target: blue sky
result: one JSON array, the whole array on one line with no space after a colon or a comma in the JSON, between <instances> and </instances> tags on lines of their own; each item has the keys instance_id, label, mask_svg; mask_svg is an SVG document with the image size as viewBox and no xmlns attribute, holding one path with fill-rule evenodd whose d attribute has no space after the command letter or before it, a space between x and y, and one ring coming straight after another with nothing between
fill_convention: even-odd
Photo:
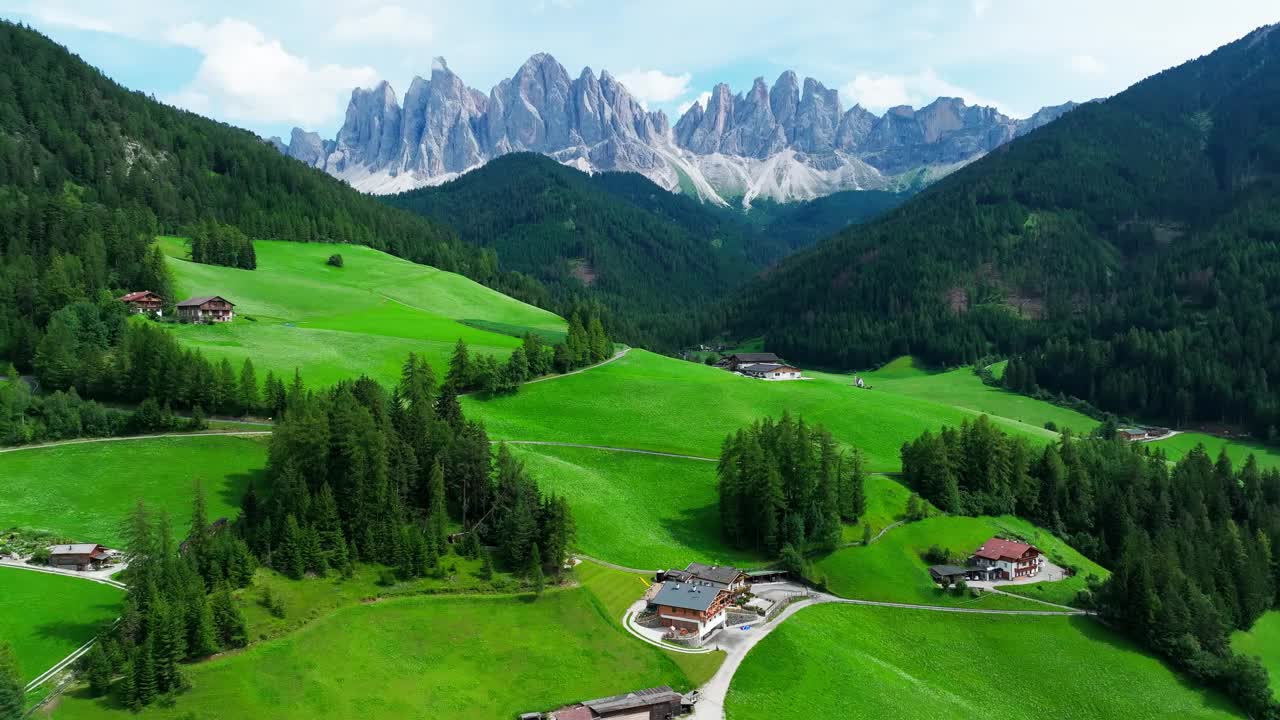
<instances>
[{"instance_id":1,"label":"blue sky","mask_svg":"<svg viewBox=\"0 0 1280 720\"><path fill-rule=\"evenodd\" d=\"M611 71L652 109L664 109L672 117L719 81L743 91L757 75L771 82L787 68L839 89L845 108L856 102L876 111L898 104L924 105L940 95L959 96L1022 117L1045 105L1110 95L1159 70L1207 52L1264 24L1280 21L1280 7L1272 0L1085 0L1030 2L1023 0L843 0L839 2L728 0L465 0L358 0L165 2L157 0L0 0L0 16L28 23L62 43L121 83L170 102L266 135L286 135L295 124L332 137L340 125L351 88L385 79L402 95L414 74L429 75L433 56L443 56L459 77L485 93L535 52L551 52L575 77L584 66Z\"/></svg>"}]
</instances>

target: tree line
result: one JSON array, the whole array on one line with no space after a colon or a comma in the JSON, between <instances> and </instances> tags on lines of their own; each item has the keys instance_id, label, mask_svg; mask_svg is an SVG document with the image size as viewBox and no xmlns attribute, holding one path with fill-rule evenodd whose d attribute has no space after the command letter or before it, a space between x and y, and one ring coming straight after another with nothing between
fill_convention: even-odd
<instances>
[{"instance_id":1,"label":"tree line","mask_svg":"<svg viewBox=\"0 0 1280 720\"><path fill-rule=\"evenodd\" d=\"M857 449L842 450L824 427L810 425L785 413L780 420L763 419L728 436L722 446L717 471L721 528L727 540L735 547L760 551L770 556L791 556L813 548L834 548L840 540L843 522L856 522L865 511L865 469L861 452Z\"/></svg>"},{"instance_id":2,"label":"tree line","mask_svg":"<svg viewBox=\"0 0 1280 720\"><path fill-rule=\"evenodd\" d=\"M1237 469L1223 451L1215 460L1200 445L1172 465L1161 450L1113 439L1073 437L1069 432L1042 450L1032 450L1024 439L1009 437L984 418L936 433L928 432L902 447L904 482L943 510L961 515L1015 513L1053 531L1089 558L1112 570L1112 576L1081 599L1096 606L1103 617L1195 678L1224 690L1255 718L1280 718L1280 706L1271 694L1265 669L1254 659L1233 654L1229 642L1231 631L1249 628L1265 611L1280 605L1280 566L1274 549L1280 541L1280 469L1261 469L1253 455Z\"/></svg>"},{"instance_id":3,"label":"tree line","mask_svg":"<svg viewBox=\"0 0 1280 720\"><path fill-rule=\"evenodd\" d=\"M193 262L218 265L241 269L252 270L256 268L256 254L252 240L235 226L209 220L194 225L187 230L190 258Z\"/></svg>"},{"instance_id":4,"label":"tree line","mask_svg":"<svg viewBox=\"0 0 1280 720\"><path fill-rule=\"evenodd\" d=\"M464 555L489 558L485 545L497 547L497 561L539 587L546 572L559 576L574 537L573 521L565 498L542 492L537 483L503 445L495 455L482 425L464 418L456 389L448 381L440 387L428 362L410 355L404 364L399 383L390 391L368 378L342 382L327 391L290 393L270 441L268 466L269 494L252 487L245 498L239 530L261 562L291 577L334 570L347 574L356 561L375 562L394 567L401 577L420 577L437 571L440 558L456 540Z\"/></svg>"},{"instance_id":5,"label":"tree line","mask_svg":"<svg viewBox=\"0 0 1280 720\"><path fill-rule=\"evenodd\" d=\"M465 341L458 339L451 357L445 384L452 392L479 392L491 395L509 394L517 391L521 383L552 373L562 374L606 360L613 355L613 342L605 330L599 314L592 312L585 323L580 312L574 312L570 317L566 339L553 345L534 333L525 333L520 346L516 347L505 362L492 355L472 355Z\"/></svg>"}]
</instances>

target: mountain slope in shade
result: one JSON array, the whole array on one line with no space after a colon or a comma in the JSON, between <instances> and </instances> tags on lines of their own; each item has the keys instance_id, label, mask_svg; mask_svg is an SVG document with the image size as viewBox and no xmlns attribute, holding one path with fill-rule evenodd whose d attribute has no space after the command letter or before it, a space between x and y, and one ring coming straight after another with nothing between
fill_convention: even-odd
<instances>
[{"instance_id":1,"label":"mountain slope in shade","mask_svg":"<svg viewBox=\"0 0 1280 720\"><path fill-rule=\"evenodd\" d=\"M535 55L486 95L465 85L440 57L434 61L429 79L415 77L402 103L388 83L353 90L343 126L332 142L296 128L288 144L274 137L270 144L304 163L322 169L367 192L386 194L442 183L508 152L535 151L584 171L636 171L668 190L680 190L715 204L750 203L757 197L781 202L812 199L843 190L897 190L920 187L1075 108L1074 102L1044 109L1024 120L1014 120L989 107L968 106L960 98L941 98L920 110L901 105L879 117L858 105L844 110L837 91L809 77L801 83L794 72L784 72L771 87L759 77L748 92L734 94L727 84L717 84L706 104L694 103L673 127L663 112L649 112L607 70L598 76L587 67L575 79L549 53Z\"/></svg>"}]
</instances>

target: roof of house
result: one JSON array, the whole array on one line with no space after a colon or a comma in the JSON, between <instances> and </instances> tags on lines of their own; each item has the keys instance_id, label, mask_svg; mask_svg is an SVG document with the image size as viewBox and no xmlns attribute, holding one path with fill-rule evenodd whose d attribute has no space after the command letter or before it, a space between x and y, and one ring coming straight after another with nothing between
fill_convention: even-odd
<instances>
[{"instance_id":1,"label":"roof of house","mask_svg":"<svg viewBox=\"0 0 1280 720\"><path fill-rule=\"evenodd\" d=\"M562 708L556 711L553 715L556 720L592 720L593 714L590 708L583 705Z\"/></svg>"},{"instance_id":2,"label":"roof of house","mask_svg":"<svg viewBox=\"0 0 1280 720\"><path fill-rule=\"evenodd\" d=\"M959 575L963 575L967 572L965 568L952 565L935 565L928 568L932 573L944 577Z\"/></svg>"},{"instance_id":3,"label":"roof of house","mask_svg":"<svg viewBox=\"0 0 1280 720\"><path fill-rule=\"evenodd\" d=\"M740 569L730 566L707 565L695 562L688 564L684 571L699 579L726 585L731 584L744 574Z\"/></svg>"},{"instance_id":4,"label":"roof of house","mask_svg":"<svg viewBox=\"0 0 1280 720\"><path fill-rule=\"evenodd\" d=\"M51 555L89 555L95 553L101 547L97 544L87 543L89 544L76 544L56 545L49 548Z\"/></svg>"},{"instance_id":5,"label":"roof of house","mask_svg":"<svg viewBox=\"0 0 1280 720\"><path fill-rule=\"evenodd\" d=\"M654 598L652 602L657 605L664 605L675 608L685 609L701 612L707 611L722 591L724 587L702 584L694 584L672 581L664 582L662 588Z\"/></svg>"},{"instance_id":6,"label":"roof of house","mask_svg":"<svg viewBox=\"0 0 1280 720\"><path fill-rule=\"evenodd\" d=\"M153 296L157 299L160 299L158 295L152 291L145 290L143 291L137 291L128 293L118 298L119 301L124 302L131 302L148 298Z\"/></svg>"},{"instance_id":7,"label":"roof of house","mask_svg":"<svg viewBox=\"0 0 1280 720\"><path fill-rule=\"evenodd\" d=\"M991 538L976 550L974 555L988 560L1017 559L1022 558L1029 550L1036 549L1029 544L997 538Z\"/></svg>"},{"instance_id":8,"label":"roof of house","mask_svg":"<svg viewBox=\"0 0 1280 720\"><path fill-rule=\"evenodd\" d=\"M212 300L220 300L234 306L233 303L220 296L205 296L193 297L177 303L177 307L199 307Z\"/></svg>"},{"instance_id":9,"label":"roof of house","mask_svg":"<svg viewBox=\"0 0 1280 720\"><path fill-rule=\"evenodd\" d=\"M683 701L683 696L668 686L660 686L594 700L589 700L581 703L594 711L600 714L650 706L661 703L678 702Z\"/></svg>"},{"instance_id":10,"label":"roof of house","mask_svg":"<svg viewBox=\"0 0 1280 720\"><path fill-rule=\"evenodd\" d=\"M739 362L755 363L760 362L779 362L778 356L773 353L763 353L733 353L728 357Z\"/></svg>"}]
</instances>

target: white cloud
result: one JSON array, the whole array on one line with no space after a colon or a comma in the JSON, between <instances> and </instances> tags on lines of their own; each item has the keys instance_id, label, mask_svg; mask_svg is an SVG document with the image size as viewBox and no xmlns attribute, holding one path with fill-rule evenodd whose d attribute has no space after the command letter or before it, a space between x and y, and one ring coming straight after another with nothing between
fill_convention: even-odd
<instances>
[{"instance_id":1,"label":"white cloud","mask_svg":"<svg viewBox=\"0 0 1280 720\"><path fill-rule=\"evenodd\" d=\"M972 0L971 5L974 16L980 19L986 15L992 4L992 0Z\"/></svg>"},{"instance_id":2,"label":"white cloud","mask_svg":"<svg viewBox=\"0 0 1280 720\"><path fill-rule=\"evenodd\" d=\"M190 23L173 28L167 36L171 42L197 50L204 56L193 81L166 100L200 113L233 120L292 123L314 128L332 120L343 107L342 98L355 86L369 85L377 80L377 73L371 67L346 67L334 64L312 65L307 59L288 53L279 42L268 38L253 25L240 20L225 19L212 26Z\"/></svg>"},{"instance_id":3,"label":"white cloud","mask_svg":"<svg viewBox=\"0 0 1280 720\"><path fill-rule=\"evenodd\" d=\"M704 91L693 100L682 103L677 107L677 116L683 116L695 104L701 105L705 111L711 96L711 91Z\"/></svg>"},{"instance_id":4,"label":"white cloud","mask_svg":"<svg viewBox=\"0 0 1280 720\"><path fill-rule=\"evenodd\" d=\"M357 15L344 16L335 23L330 34L337 40L347 43L357 43L371 41L411 45L426 43L433 39L435 32L435 25L427 16L406 10L398 5L384 5L371 12Z\"/></svg>"},{"instance_id":5,"label":"white cloud","mask_svg":"<svg viewBox=\"0 0 1280 720\"><path fill-rule=\"evenodd\" d=\"M1073 71L1079 74L1088 75L1098 75L1106 72L1106 67L1104 63L1092 55L1083 54L1079 54L1071 57L1068 61L1068 67Z\"/></svg>"},{"instance_id":6,"label":"white cloud","mask_svg":"<svg viewBox=\"0 0 1280 720\"><path fill-rule=\"evenodd\" d=\"M680 75L669 75L657 70L639 70L619 74L618 79L641 104L647 107L649 103L664 103L673 101L687 94L692 77L688 72Z\"/></svg>"},{"instance_id":7,"label":"white cloud","mask_svg":"<svg viewBox=\"0 0 1280 720\"><path fill-rule=\"evenodd\" d=\"M911 105L917 109L932 102L939 97L960 97L970 105L993 106L1010 115L1017 117L1023 116L1005 104L949 82L940 77L929 67L918 73L910 75L874 73L860 73L840 89L842 101L847 105L857 102L869 110L880 111L899 105Z\"/></svg>"}]
</instances>

